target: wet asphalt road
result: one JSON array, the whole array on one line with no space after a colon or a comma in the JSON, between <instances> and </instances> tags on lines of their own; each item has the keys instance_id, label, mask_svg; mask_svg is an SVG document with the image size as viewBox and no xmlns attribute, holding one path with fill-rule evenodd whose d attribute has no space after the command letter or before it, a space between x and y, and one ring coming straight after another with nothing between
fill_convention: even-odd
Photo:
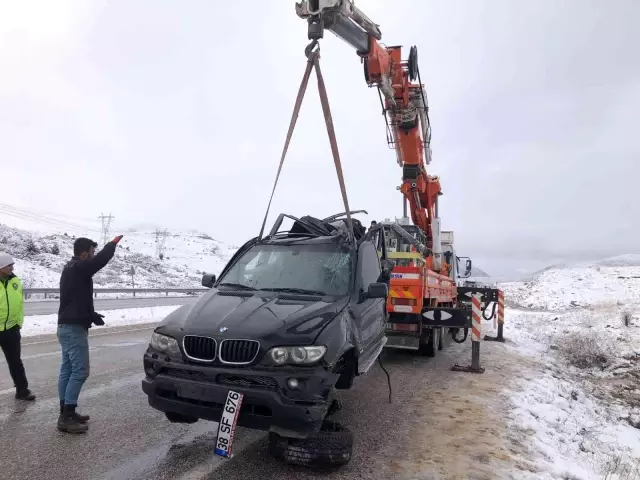
<instances>
[{"instance_id":1,"label":"wet asphalt road","mask_svg":"<svg viewBox=\"0 0 640 480\"><path fill-rule=\"evenodd\" d=\"M38 397L34 404L16 401L4 358L0 361L0 473L1 479L62 480L223 479L227 480L328 478L371 479L406 478L389 471L389 459L404 455L416 399L427 390L445 388L452 362L461 355L464 361L469 347L451 344L434 359L419 357L410 352L384 350L384 362L391 375L393 390L393 404L388 403L387 379L376 363L367 375L358 379L353 390L343 393L344 409L336 416L356 433L352 463L332 473L313 472L284 465L268 455L265 433L238 428L234 448L236 456L230 461L212 454L217 423L201 421L193 425L171 424L158 412L149 407L140 385L143 375L141 358L154 325L98 332L91 337L91 375L81 394L79 411L92 415L88 434L75 436L59 433L55 427L59 409L56 386L59 363L59 348L54 336L23 340L23 358L31 387Z\"/></svg>"},{"instance_id":2,"label":"wet asphalt road","mask_svg":"<svg viewBox=\"0 0 640 480\"><path fill-rule=\"evenodd\" d=\"M107 298L103 299L98 298L93 300L96 311L107 310L151 307L171 305L181 305L197 301L198 297L192 296L164 296L160 297L147 297L112 299ZM29 301L25 302L25 315L44 315L58 313L59 304L59 300L44 300L42 301Z\"/></svg>"}]
</instances>

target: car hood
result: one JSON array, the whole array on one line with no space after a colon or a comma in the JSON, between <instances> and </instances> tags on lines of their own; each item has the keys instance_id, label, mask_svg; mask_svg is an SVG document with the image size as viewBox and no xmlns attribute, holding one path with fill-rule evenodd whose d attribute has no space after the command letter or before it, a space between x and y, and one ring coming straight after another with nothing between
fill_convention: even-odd
<instances>
[{"instance_id":1,"label":"car hood","mask_svg":"<svg viewBox=\"0 0 640 480\"><path fill-rule=\"evenodd\" d=\"M158 330L175 336L179 331L182 335L204 335L219 338L253 339L260 341L263 345L312 344L322 330L348 304L348 297L319 297L300 295L269 294L265 292L229 292L211 291L202 296L195 303L181 307L165 318Z\"/></svg>"}]
</instances>

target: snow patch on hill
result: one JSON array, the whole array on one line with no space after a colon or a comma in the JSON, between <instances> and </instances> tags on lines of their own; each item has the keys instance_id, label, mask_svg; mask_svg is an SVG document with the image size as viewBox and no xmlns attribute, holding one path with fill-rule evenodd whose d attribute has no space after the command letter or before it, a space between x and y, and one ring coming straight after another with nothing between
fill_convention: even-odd
<instances>
[{"instance_id":1,"label":"snow patch on hill","mask_svg":"<svg viewBox=\"0 0 640 480\"><path fill-rule=\"evenodd\" d=\"M609 266L636 267L640 267L640 254L626 254L607 258L597 262L598 265Z\"/></svg>"},{"instance_id":2,"label":"snow patch on hill","mask_svg":"<svg viewBox=\"0 0 640 480\"><path fill-rule=\"evenodd\" d=\"M602 260L565 267L554 266L537 273L528 282L509 282L501 285L505 293L506 312L505 333L508 345L525 354L539 365L537 373L525 372L512 386L512 408L508 413L513 429L532 437L531 445L538 456L537 465L542 465L549 475L535 478L573 478L580 479L613 478L640 479L640 391L637 386L640 376L640 255L622 255Z\"/></svg>"},{"instance_id":3,"label":"snow patch on hill","mask_svg":"<svg viewBox=\"0 0 640 480\"><path fill-rule=\"evenodd\" d=\"M161 261L156 255L156 237L154 231L140 231L128 230L120 243L115 256L109 264L93 278L96 287L113 288L132 288L131 267L135 272L134 279L135 287L148 288L174 287L179 288L199 287L203 272L218 274L236 250L236 246L225 244L201 232L170 232L165 241L164 257ZM0 224L0 250L5 250L16 259L15 272L22 278L26 288L58 288L61 271L65 263L71 258L74 236L66 234L42 234L14 228Z\"/></svg>"},{"instance_id":4,"label":"snow patch on hill","mask_svg":"<svg viewBox=\"0 0 640 480\"><path fill-rule=\"evenodd\" d=\"M527 309L560 310L570 308L590 308L596 306L613 306L635 301L639 297L640 287L640 266L628 263L635 256L623 256L612 259L606 259L590 265L560 268L554 267L540 272L527 282L513 282L502 284L505 294L505 301L512 305Z\"/></svg>"}]
</instances>

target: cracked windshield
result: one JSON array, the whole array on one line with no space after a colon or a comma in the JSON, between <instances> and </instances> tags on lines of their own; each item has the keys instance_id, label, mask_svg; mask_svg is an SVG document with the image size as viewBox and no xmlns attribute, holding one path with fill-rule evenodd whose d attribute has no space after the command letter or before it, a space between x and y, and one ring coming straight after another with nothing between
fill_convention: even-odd
<instances>
[{"instance_id":1,"label":"cracked windshield","mask_svg":"<svg viewBox=\"0 0 640 480\"><path fill-rule=\"evenodd\" d=\"M295 291L329 295L342 295L347 294L352 272L351 253L342 251L336 244L318 244L320 245L254 246L222 277L220 285L230 284L263 290Z\"/></svg>"}]
</instances>

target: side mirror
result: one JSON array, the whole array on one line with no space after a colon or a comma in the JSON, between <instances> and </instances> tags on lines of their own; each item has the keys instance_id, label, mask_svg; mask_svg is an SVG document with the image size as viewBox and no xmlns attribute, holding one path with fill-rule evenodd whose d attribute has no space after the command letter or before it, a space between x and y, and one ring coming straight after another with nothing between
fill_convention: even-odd
<instances>
[{"instance_id":1,"label":"side mirror","mask_svg":"<svg viewBox=\"0 0 640 480\"><path fill-rule=\"evenodd\" d=\"M202 286L209 288L212 288L216 281L216 275L212 274L204 274L202 278L202 283L201 281Z\"/></svg>"},{"instance_id":2,"label":"side mirror","mask_svg":"<svg viewBox=\"0 0 640 480\"><path fill-rule=\"evenodd\" d=\"M470 274L472 269L472 263L471 259L467 259L465 265L465 275L467 278Z\"/></svg>"},{"instance_id":3,"label":"side mirror","mask_svg":"<svg viewBox=\"0 0 640 480\"><path fill-rule=\"evenodd\" d=\"M371 283L368 287L367 298L387 298L388 294L388 288L387 284L383 283Z\"/></svg>"}]
</instances>

